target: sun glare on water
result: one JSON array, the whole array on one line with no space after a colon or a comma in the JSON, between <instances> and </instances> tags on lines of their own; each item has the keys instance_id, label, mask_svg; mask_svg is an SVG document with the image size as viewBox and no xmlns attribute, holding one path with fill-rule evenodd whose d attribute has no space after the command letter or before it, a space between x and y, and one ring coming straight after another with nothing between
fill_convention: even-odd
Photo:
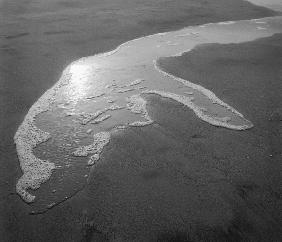
<instances>
[{"instance_id":1,"label":"sun glare on water","mask_svg":"<svg viewBox=\"0 0 282 242\"><path fill-rule=\"evenodd\" d=\"M76 102L80 99L84 98L87 94L87 90L89 89L90 81L92 80L93 82L93 75L95 72L96 67L92 65L90 66L86 64L72 64L70 68L69 72L71 75L71 77L68 89L68 97L69 101Z\"/></svg>"}]
</instances>

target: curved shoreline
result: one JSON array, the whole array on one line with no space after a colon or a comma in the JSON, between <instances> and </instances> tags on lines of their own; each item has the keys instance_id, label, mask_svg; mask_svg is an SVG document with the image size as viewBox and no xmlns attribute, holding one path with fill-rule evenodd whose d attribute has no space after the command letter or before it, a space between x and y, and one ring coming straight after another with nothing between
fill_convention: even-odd
<instances>
[{"instance_id":1,"label":"curved shoreline","mask_svg":"<svg viewBox=\"0 0 282 242\"><path fill-rule=\"evenodd\" d=\"M16 190L23 200L29 203L34 202L35 196L26 191L29 189L37 190L40 186L40 184L46 182L50 177L54 168L55 170L55 165L51 162L42 160L34 156L33 149L39 144L45 142L50 138L50 134L41 130L35 126L34 122L37 115L44 112L48 111L53 100L57 92L61 86L66 85L69 79L69 75L67 72L68 68L65 69L59 81L51 88L46 91L32 106L29 110L24 119L22 123L19 127L14 137L14 141L16 145L17 153L21 168L23 172L23 176L19 179L16 186Z\"/></svg>"},{"instance_id":2,"label":"curved shoreline","mask_svg":"<svg viewBox=\"0 0 282 242\"><path fill-rule=\"evenodd\" d=\"M223 26L235 23L249 22L255 20L241 20L230 23L230 21L216 23L212 23L196 26L191 26L174 31L161 33L140 37L123 43L113 50L108 52L102 53L89 57L83 57L69 64L63 72L59 80L54 86L49 89L32 105L18 129L14 137L14 141L16 144L18 156L23 175L18 181L16 188L17 193L20 195L25 202L30 203L34 201L35 197L26 190L30 189L35 190L39 188L41 184L47 181L52 174L52 171L56 168L54 164L48 161L44 161L34 156L33 149L39 144L45 142L50 138L49 134L37 128L34 123L36 116L43 112L48 111L57 93L62 86L67 85L71 77L69 70L70 67L76 63L83 62L86 58L105 57L114 55L134 41L139 41L157 36L165 36L163 35L178 33L190 29L221 25ZM239 125L235 126L224 121L215 119L204 114L204 113L199 107L188 100L183 100L175 94L171 93L153 90L146 90L142 93L152 93L173 99L184 104L189 108L192 109L199 118L213 125L238 130L244 130L252 127L252 123L247 120L248 125ZM180 78L178 78L160 69L155 61L154 66L157 71L193 89L197 90L214 102L229 110L244 119L243 115L233 108L219 99L214 93L201 86ZM273 19L276 17L269 17L256 20L261 20Z\"/></svg>"}]
</instances>

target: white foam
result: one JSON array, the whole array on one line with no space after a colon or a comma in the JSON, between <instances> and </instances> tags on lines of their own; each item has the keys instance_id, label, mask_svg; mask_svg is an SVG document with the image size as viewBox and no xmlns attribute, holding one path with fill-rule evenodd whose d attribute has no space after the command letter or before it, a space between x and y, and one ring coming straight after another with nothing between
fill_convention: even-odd
<instances>
[{"instance_id":1,"label":"white foam","mask_svg":"<svg viewBox=\"0 0 282 242\"><path fill-rule=\"evenodd\" d=\"M44 95L31 107L24 119L23 123L19 127L14 137L14 141L16 145L18 157L23 174L18 181L16 185L16 190L23 200L29 203L33 202L36 197L27 191L30 189L35 190L39 188L41 184L47 181L50 177L55 166L54 164L48 161L42 160L36 157L33 153L33 149L39 144L45 142L50 138L50 134L39 129L35 126L34 121L37 115L41 113L49 110L51 105L54 101L54 97L59 89L65 85L69 82L70 77L67 67L66 71L64 71L60 80L54 87L46 91Z\"/></svg>"},{"instance_id":2,"label":"white foam","mask_svg":"<svg viewBox=\"0 0 282 242\"><path fill-rule=\"evenodd\" d=\"M109 107L105 109L110 110L111 110L111 111L123 109L126 108L124 106L120 106L116 104L114 104Z\"/></svg>"},{"instance_id":3,"label":"white foam","mask_svg":"<svg viewBox=\"0 0 282 242\"><path fill-rule=\"evenodd\" d=\"M104 147L110 142L110 133L108 132L100 132L93 135L93 143L90 145L78 147L73 153L74 156L81 157L85 157L91 154L92 154L88 162L88 165L92 165L99 160L101 152L102 152Z\"/></svg>"},{"instance_id":4,"label":"white foam","mask_svg":"<svg viewBox=\"0 0 282 242\"><path fill-rule=\"evenodd\" d=\"M79 114L80 118L80 122L82 125L86 125L87 124L91 121L99 117L99 116L103 114L108 110L102 109L104 110L99 110L94 113L81 113Z\"/></svg>"},{"instance_id":5,"label":"white foam","mask_svg":"<svg viewBox=\"0 0 282 242\"><path fill-rule=\"evenodd\" d=\"M137 90L145 89L148 88L144 86L141 86L137 87Z\"/></svg>"},{"instance_id":6,"label":"white foam","mask_svg":"<svg viewBox=\"0 0 282 242\"><path fill-rule=\"evenodd\" d=\"M142 117L146 119L146 121L136 121L129 124L131 126L143 126L151 124L153 121L150 117L147 111L146 107L147 103L145 99L143 99L139 94L137 95L132 95L131 97L127 98L128 104L127 102L127 107L130 111L134 113L141 114Z\"/></svg>"},{"instance_id":7,"label":"white foam","mask_svg":"<svg viewBox=\"0 0 282 242\"><path fill-rule=\"evenodd\" d=\"M173 75L166 72L161 69L160 68L157 63L157 61L154 61L154 65L157 70L165 76L167 76L176 80L177 81L181 82L183 84L188 87L199 91L214 103L226 108L227 109L234 113L243 118L243 115L233 108L218 98L214 93L207 89L201 86L188 81L178 77L173 76Z\"/></svg>"},{"instance_id":8,"label":"white foam","mask_svg":"<svg viewBox=\"0 0 282 242\"><path fill-rule=\"evenodd\" d=\"M127 89L123 89L117 90L117 93L123 93L132 91L136 90L133 88L125 88Z\"/></svg>"},{"instance_id":9,"label":"white foam","mask_svg":"<svg viewBox=\"0 0 282 242\"><path fill-rule=\"evenodd\" d=\"M204 109L194 104L189 97L178 95L177 94L160 91L153 90L149 90L144 92L144 93L149 94L155 94L159 95L163 97L172 99L178 102L183 104L194 111L195 114L201 119L215 126L223 127L232 129L237 130L244 130L250 128L250 126L248 125L234 125L227 123L228 122L224 119L216 118L210 116L206 113Z\"/></svg>"},{"instance_id":10,"label":"white foam","mask_svg":"<svg viewBox=\"0 0 282 242\"><path fill-rule=\"evenodd\" d=\"M133 81L129 84L129 86L133 86L138 85L144 81L144 79L137 79Z\"/></svg>"},{"instance_id":11,"label":"white foam","mask_svg":"<svg viewBox=\"0 0 282 242\"><path fill-rule=\"evenodd\" d=\"M95 154L91 156L88 162L88 165L91 166L95 164L100 158L100 155L99 154Z\"/></svg>"},{"instance_id":12,"label":"white foam","mask_svg":"<svg viewBox=\"0 0 282 242\"><path fill-rule=\"evenodd\" d=\"M230 25L236 23L235 21L227 21L223 22L219 22L218 25Z\"/></svg>"},{"instance_id":13,"label":"white foam","mask_svg":"<svg viewBox=\"0 0 282 242\"><path fill-rule=\"evenodd\" d=\"M93 99L104 96L104 95L107 93L103 92L101 93L87 97L85 98L88 99Z\"/></svg>"},{"instance_id":14,"label":"white foam","mask_svg":"<svg viewBox=\"0 0 282 242\"><path fill-rule=\"evenodd\" d=\"M110 118L112 116L109 114L105 115L104 115L98 118L94 119L91 123L92 124L97 124L102 122Z\"/></svg>"}]
</instances>

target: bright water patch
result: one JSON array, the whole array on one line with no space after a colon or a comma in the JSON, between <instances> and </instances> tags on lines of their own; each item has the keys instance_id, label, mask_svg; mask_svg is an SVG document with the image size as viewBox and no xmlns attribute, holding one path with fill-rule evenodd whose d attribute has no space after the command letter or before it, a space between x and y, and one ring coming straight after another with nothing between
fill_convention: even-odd
<instances>
[{"instance_id":1,"label":"bright water patch","mask_svg":"<svg viewBox=\"0 0 282 242\"><path fill-rule=\"evenodd\" d=\"M110 141L111 133L116 130L134 126L145 126L154 122L149 115L146 108L147 103L143 94L154 94L177 101L195 112L196 116L212 125L237 130L243 130L253 127L252 123L244 117L236 107L232 107L225 103L214 93L204 87L194 84L192 80L185 80L174 76L159 68L157 60L163 57L177 56L192 49L198 44L211 43L239 43L269 36L275 33L282 32L282 17L277 17L248 21L242 21L221 23L185 28L177 31L147 36L127 42L110 52L80 59L72 63L66 68L57 84L49 90L32 106L18 130L15 137L18 155L23 174L17 184L17 193L27 202L34 202L35 196L30 190L36 190L51 177L52 173L65 164L81 166L90 166L98 163L101 158L103 150ZM34 148L49 151L51 158L39 158L34 153ZM61 152L60 160L56 160L52 151ZM66 131L68 126L72 131Z\"/></svg>"}]
</instances>

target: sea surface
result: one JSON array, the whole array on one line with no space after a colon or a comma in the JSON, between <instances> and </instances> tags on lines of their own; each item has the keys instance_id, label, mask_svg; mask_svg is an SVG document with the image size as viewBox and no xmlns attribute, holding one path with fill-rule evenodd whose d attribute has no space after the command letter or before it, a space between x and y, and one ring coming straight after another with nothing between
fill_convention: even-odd
<instances>
[{"instance_id":1,"label":"sea surface","mask_svg":"<svg viewBox=\"0 0 282 242\"><path fill-rule=\"evenodd\" d=\"M58 82L50 89L32 106L14 137L23 174L17 184L17 193L28 203L34 202L36 197L29 189L36 190L51 177L54 170L62 170L57 187L53 188L52 195L37 204L48 209L77 192L76 185L67 197L62 198L60 190L64 190L64 185L81 179L87 179L89 167L97 164L104 147L110 142L112 133L134 126L140 127L155 123L148 114L146 107L146 95L153 94L176 101L193 110L196 116L209 124L235 130L245 130L253 127L252 122L245 117L240 111L219 99L216 94L196 84L191 80L184 80L167 73L158 66L158 60L165 57L177 56L192 49L201 44L216 43L224 44L250 41L282 32L282 18L280 16L260 19L223 22L186 28L176 31L161 33L139 38L125 43L111 51L93 56L81 58L67 66Z\"/></svg>"},{"instance_id":2,"label":"sea surface","mask_svg":"<svg viewBox=\"0 0 282 242\"><path fill-rule=\"evenodd\" d=\"M81 4L74 2L63 1L55 2L25 1L20 4L16 1L0 1L0 11L4 5L5 13L0 15L1 39L1 76L0 97L2 138L1 143L1 187L2 191L1 201L3 218L0 222L0 234L4 231L7 240L30 238L46 238L46 232L57 223L61 225L55 229L78 226L73 219L64 215L73 213L68 205L56 211L55 206L62 204L84 189L89 180L90 172L94 170L101 160L104 148L110 144L113 137L130 131L129 127L144 126L149 127L155 124L147 109L147 98L152 95L174 101L193 111L199 120L204 120L207 124L219 126L238 132L245 132L253 127L252 120L234 105L232 107L205 88L194 84L192 80L185 80L176 78L160 68L157 61L161 58L178 55L196 48L198 44L220 43L240 43L281 33L281 17L266 18L243 21L231 21L185 28L180 30L147 36L127 42L113 51L93 56L93 53L101 53L115 48L117 44L141 35L142 29L123 19L130 19L130 11L122 10L114 4L105 19L106 10L102 9L90 17L95 8L87 8L91 1ZM264 5L278 11L282 9L280 2L254 0L255 4ZM166 27L159 28L156 20L149 33L166 31ZM184 25L176 19L175 22L165 22L164 26L171 24L177 29ZM107 23L108 29L94 25L100 18ZM108 19L112 12L125 18L116 22L114 18ZM30 216L25 213L34 214L49 212L50 217ZM146 5L138 12L143 20L143 11L150 7ZM128 27L117 32L116 24ZM55 236L71 234L60 230ZM14 194L16 178L18 194ZM202 20L198 22L215 22L211 16L210 21ZM12 141L14 134L17 151ZM155 162L148 160L148 166ZM222 21L219 15L216 22ZM153 172L146 177L155 176ZM44 4L44 11L40 8Z\"/></svg>"}]
</instances>

